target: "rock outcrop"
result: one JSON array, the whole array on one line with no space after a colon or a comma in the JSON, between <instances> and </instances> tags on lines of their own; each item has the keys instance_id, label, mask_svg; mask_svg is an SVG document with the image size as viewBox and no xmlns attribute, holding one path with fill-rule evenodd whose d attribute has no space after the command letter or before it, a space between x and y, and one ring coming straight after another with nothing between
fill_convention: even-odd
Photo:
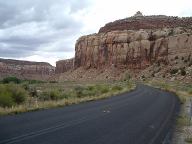
<instances>
[{"instance_id":1,"label":"rock outcrop","mask_svg":"<svg viewBox=\"0 0 192 144\"><path fill-rule=\"evenodd\" d=\"M135 16L109 23L100 29L98 33L80 37L76 42L75 48L74 69L73 71L65 72L65 74L61 75L59 79L63 79L68 80L69 76L73 80L81 79L80 80L94 79L98 80L105 79L119 79L123 77L123 74L130 73L134 77L153 77L158 76L169 79L174 76L178 75L178 79L183 78L187 81L191 81L192 79L192 17L183 18L175 17L170 17L161 15L157 16L143 16L141 12L137 12ZM68 67L64 66L65 62L59 66L60 71L67 71ZM178 72L173 74L176 70ZM70 65L68 69L71 69Z\"/></svg>"},{"instance_id":2,"label":"rock outcrop","mask_svg":"<svg viewBox=\"0 0 192 144\"><path fill-rule=\"evenodd\" d=\"M132 69L143 69L155 63L162 63L166 64L170 63L173 58L177 56L184 57L188 57L192 52L192 30L186 28L180 27L175 28L167 28L151 30L146 29L136 30L131 30L113 31L105 33L100 33L81 37L77 41L75 49L75 69L82 66L86 68L95 68L110 67L112 66L121 68L122 67L126 67Z\"/></svg>"},{"instance_id":3,"label":"rock outcrop","mask_svg":"<svg viewBox=\"0 0 192 144\"><path fill-rule=\"evenodd\" d=\"M74 67L74 58L72 58L70 59L57 61L56 63L56 67L55 72L57 74L63 73L73 69Z\"/></svg>"},{"instance_id":4,"label":"rock outcrop","mask_svg":"<svg viewBox=\"0 0 192 144\"><path fill-rule=\"evenodd\" d=\"M190 17L183 18L175 17L170 17L161 15L157 16L143 16L141 12L137 12L135 16L121 20L118 20L114 22L107 24L99 30L99 33L85 36L83 36L77 40L75 48L75 60L74 64L75 68L81 67L90 68L112 67L124 67L132 69L144 69L154 63L158 63L160 62L166 64L170 63L171 59L177 56L184 57L188 57L192 52L192 18Z\"/></svg>"},{"instance_id":5,"label":"rock outcrop","mask_svg":"<svg viewBox=\"0 0 192 144\"><path fill-rule=\"evenodd\" d=\"M54 75L55 71L55 67L51 66L49 63L43 62L36 62L24 61L8 59L0 59L0 77L1 79L8 76L15 76L24 79L33 79L42 80L46 80L53 75Z\"/></svg>"}]
</instances>

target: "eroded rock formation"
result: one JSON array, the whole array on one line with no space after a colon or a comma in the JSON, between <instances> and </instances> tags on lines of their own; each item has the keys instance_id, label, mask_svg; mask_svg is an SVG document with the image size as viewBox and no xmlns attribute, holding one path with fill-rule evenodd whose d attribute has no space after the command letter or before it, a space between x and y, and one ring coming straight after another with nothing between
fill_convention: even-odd
<instances>
[{"instance_id":1,"label":"eroded rock formation","mask_svg":"<svg viewBox=\"0 0 192 144\"><path fill-rule=\"evenodd\" d=\"M73 69L74 67L74 58L70 59L64 60L61 60L56 62L56 68L55 73L58 74L66 72Z\"/></svg>"},{"instance_id":2,"label":"eroded rock formation","mask_svg":"<svg viewBox=\"0 0 192 144\"><path fill-rule=\"evenodd\" d=\"M69 72L66 66L64 66L65 62L58 64L60 71L68 71L63 74L58 77L58 80L94 80L123 79L128 72L133 77L137 78L144 77L157 77L171 79L177 77L176 79L191 82L192 78L192 17L185 18L161 16L143 16L141 12L138 13L132 17L106 24L105 26L101 28L97 34L94 34L80 37L76 42L75 49L74 70ZM69 70L72 68L69 65ZM178 73L172 73L176 71Z\"/></svg>"},{"instance_id":3,"label":"eroded rock formation","mask_svg":"<svg viewBox=\"0 0 192 144\"><path fill-rule=\"evenodd\" d=\"M156 16L140 16L136 17L132 17L124 20L121 20L108 24L104 27L100 29L99 33L82 37L77 40L75 48L75 60L74 64L75 68L83 66L85 68L92 68L113 67L123 67L133 69L143 69L155 63L162 63L166 64L170 63L173 58L177 56L186 57L192 54L192 30L190 27L192 24L192 18L180 18L176 17Z\"/></svg>"},{"instance_id":4,"label":"eroded rock formation","mask_svg":"<svg viewBox=\"0 0 192 144\"><path fill-rule=\"evenodd\" d=\"M55 67L52 66L48 63L42 62L38 62L22 61L18 60L4 59L0 59L0 78L2 79L3 77L10 76L16 76L23 79L32 79L45 80L49 78L50 76L54 75L55 71Z\"/></svg>"}]
</instances>

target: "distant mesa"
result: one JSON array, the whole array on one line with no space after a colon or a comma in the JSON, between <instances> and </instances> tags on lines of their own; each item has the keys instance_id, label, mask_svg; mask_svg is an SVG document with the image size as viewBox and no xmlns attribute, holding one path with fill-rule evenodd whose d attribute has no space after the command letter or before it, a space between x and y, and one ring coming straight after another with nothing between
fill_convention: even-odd
<instances>
[{"instance_id":1,"label":"distant mesa","mask_svg":"<svg viewBox=\"0 0 192 144\"><path fill-rule=\"evenodd\" d=\"M8 59L4 59L0 58L0 79L10 76L15 76L22 79L42 80L47 80L52 76L55 74L55 67L54 67L48 63L44 62L38 62L26 61L18 60Z\"/></svg>"}]
</instances>

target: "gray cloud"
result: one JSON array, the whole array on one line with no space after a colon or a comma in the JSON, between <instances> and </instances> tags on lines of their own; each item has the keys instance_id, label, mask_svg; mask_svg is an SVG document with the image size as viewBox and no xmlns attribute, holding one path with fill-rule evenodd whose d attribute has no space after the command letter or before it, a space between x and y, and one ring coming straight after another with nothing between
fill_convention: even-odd
<instances>
[{"instance_id":1,"label":"gray cloud","mask_svg":"<svg viewBox=\"0 0 192 144\"><path fill-rule=\"evenodd\" d=\"M83 22L77 21L73 15L78 13L87 7L90 3L86 0L77 1L77 0L56 0L19 0L15 1L11 0L0 0L0 57L9 57L18 58L22 57L31 56L35 53L35 54L40 53L39 55L46 53L50 53L54 51L56 53L60 51L65 52L73 52L74 48L73 44L78 36L78 34L83 26Z\"/></svg>"}]
</instances>

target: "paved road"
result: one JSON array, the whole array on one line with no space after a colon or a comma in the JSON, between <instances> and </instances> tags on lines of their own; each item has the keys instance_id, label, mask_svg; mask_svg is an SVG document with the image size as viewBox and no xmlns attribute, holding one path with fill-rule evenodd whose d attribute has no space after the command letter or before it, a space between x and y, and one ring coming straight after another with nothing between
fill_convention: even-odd
<instances>
[{"instance_id":1,"label":"paved road","mask_svg":"<svg viewBox=\"0 0 192 144\"><path fill-rule=\"evenodd\" d=\"M0 144L160 144L163 140L168 131L175 110L179 103L173 94L165 92L143 85L139 85L135 91L129 93L103 100L75 105L66 107L27 113L14 116L0 117Z\"/></svg>"}]
</instances>

